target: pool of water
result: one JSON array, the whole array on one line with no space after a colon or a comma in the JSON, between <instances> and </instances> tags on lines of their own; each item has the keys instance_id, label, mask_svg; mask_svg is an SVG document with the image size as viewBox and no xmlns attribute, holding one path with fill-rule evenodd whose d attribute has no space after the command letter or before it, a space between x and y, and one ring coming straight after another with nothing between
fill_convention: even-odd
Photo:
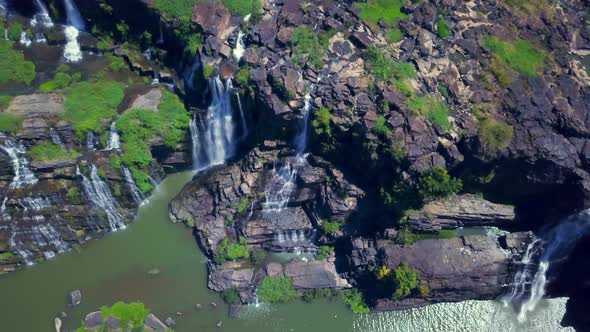
<instances>
[{"instance_id":1,"label":"pool of water","mask_svg":"<svg viewBox=\"0 0 590 332\"><path fill-rule=\"evenodd\" d=\"M168 176L162 183L148 202L141 207L136 221L124 230L108 235L103 239L89 242L80 252L73 251L32 267L28 267L18 272L0 277L0 317L3 331L53 331L53 319L63 311L69 315L64 321L64 328L71 329L78 327L86 314L117 301L142 301L162 320L169 316L177 321L176 331L237 331L241 332L290 331L354 331L363 332L376 331L481 331L560 331L559 322L565 310L565 299L548 300L523 324L517 323L513 310L493 301L470 301L453 304L441 304L419 309L379 314L352 315L339 300L318 302L309 304L297 301L288 304L251 306L237 319L228 319L228 309L217 294L207 289L206 259L197 245L191 231L182 225L172 224L168 218L168 203L192 177L191 171ZM73 289L81 289L83 296L81 305L73 309L66 307L66 294ZM151 269L160 269L159 275L147 274ZM222 320L221 330L215 325ZM212 307L211 302L215 302L218 307ZM201 310L195 307L201 303Z\"/></svg>"}]
</instances>

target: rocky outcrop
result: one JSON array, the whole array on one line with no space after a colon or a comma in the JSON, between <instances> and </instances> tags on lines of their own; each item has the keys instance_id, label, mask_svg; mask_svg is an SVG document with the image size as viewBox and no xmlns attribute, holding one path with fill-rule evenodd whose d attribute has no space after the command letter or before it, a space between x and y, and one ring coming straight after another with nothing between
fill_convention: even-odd
<instances>
[{"instance_id":1,"label":"rocky outcrop","mask_svg":"<svg viewBox=\"0 0 590 332\"><path fill-rule=\"evenodd\" d=\"M444 229L456 229L460 227L486 226L507 227L514 226L515 222L515 212L513 206L492 203L474 195L469 194L454 196L444 199L430 202L424 205L424 207L418 211L412 212L408 217L406 225L414 231L419 232L437 232Z\"/></svg>"},{"instance_id":2,"label":"rocky outcrop","mask_svg":"<svg viewBox=\"0 0 590 332\"><path fill-rule=\"evenodd\" d=\"M118 331L127 330L128 327L121 326L121 319L109 315L106 319L103 319L101 311L95 311L86 315L83 326L86 330L91 332L98 331ZM161 320L151 313L147 315L144 321L143 330L146 331L154 331L163 332L169 330L168 326L164 324Z\"/></svg>"}]
</instances>

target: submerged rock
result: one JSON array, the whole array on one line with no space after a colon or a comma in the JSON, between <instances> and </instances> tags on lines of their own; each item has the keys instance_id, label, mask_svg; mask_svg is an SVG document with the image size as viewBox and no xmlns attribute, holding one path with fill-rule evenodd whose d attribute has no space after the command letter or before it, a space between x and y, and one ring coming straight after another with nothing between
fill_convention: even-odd
<instances>
[{"instance_id":1,"label":"submerged rock","mask_svg":"<svg viewBox=\"0 0 590 332\"><path fill-rule=\"evenodd\" d=\"M82 294L80 290L78 289L75 290L69 293L68 297L69 305L73 307L74 306L76 306L80 304L82 299Z\"/></svg>"}]
</instances>

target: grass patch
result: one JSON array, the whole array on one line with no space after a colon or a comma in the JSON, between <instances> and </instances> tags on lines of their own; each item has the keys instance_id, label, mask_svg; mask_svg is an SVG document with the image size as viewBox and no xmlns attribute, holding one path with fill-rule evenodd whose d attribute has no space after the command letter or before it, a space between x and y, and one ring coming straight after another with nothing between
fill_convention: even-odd
<instances>
[{"instance_id":1,"label":"grass patch","mask_svg":"<svg viewBox=\"0 0 590 332\"><path fill-rule=\"evenodd\" d=\"M450 113L447 104L433 96L413 96L406 103L406 105L412 114L424 116L437 128L444 131L449 130L451 126L448 120Z\"/></svg>"},{"instance_id":2,"label":"grass patch","mask_svg":"<svg viewBox=\"0 0 590 332\"><path fill-rule=\"evenodd\" d=\"M287 277L272 276L266 276L258 288L257 294L262 301L268 303L282 303L287 302L295 298L297 294L291 279Z\"/></svg>"},{"instance_id":3,"label":"grass patch","mask_svg":"<svg viewBox=\"0 0 590 332\"><path fill-rule=\"evenodd\" d=\"M65 88L71 84L80 81L81 77L81 73L75 73L71 75L68 72L70 71L70 67L62 63L57 69L52 80L44 83L39 87L39 91L43 92L47 92L51 91Z\"/></svg>"},{"instance_id":4,"label":"grass patch","mask_svg":"<svg viewBox=\"0 0 590 332\"><path fill-rule=\"evenodd\" d=\"M176 95L164 90L163 91L163 99L159 106L159 111L155 112L151 110L141 109L133 109L126 112L117 120L116 124L117 130L121 133L121 137L123 154L122 161L130 169L135 180L139 188L144 192L151 190L152 186L147 173L149 167L153 159L150 147L150 142L159 137L162 138L165 145L170 148L175 148L178 143L183 140L188 129L190 118L183 104Z\"/></svg>"},{"instance_id":5,"label":"grass patch","mask_svg":"<svg viewBox=\"0 0 590 332\"><path fill-rule=\"evenodd\" d=\"M120 83L112 81L100 81L95 83L86 82L82 82L72 85L66 93L65 110L64 118L71 124L78 138L82 139L88 131L94 131L101 134L104 129L103 123L108 121L117 115L117 107L122 101L124 97L124 86Z\"/></svg>"},{"instance_id":6,"label":"grass patch","mask_svg":"<svg viewBox=\"0 0 590 332\"><path fill-rule=\"evenodd\" d=\"M318 288L316 289L309 289L304 292L303 296L303 300L306 302L310 303L318 299L324 298L325 299L330 299L330 300L337 296L338 296L339 292L337 289L327 288Z\"/></svg>"},{"instance_id":7,"label":"grass patch","mask_svg":"<svg viewBox=\"0 0 590 332\"><path fill-rule=\"evenodd\" d=\"M14 98L13 96L5 95L0 95L0 112L4 110L9 106L11 102Z\"/></svg>"},{"instance_id":8,"label":"grass patch","mask_svg":"<svg viewBox=\"0 0 590 332\"><path fill-rule=\"evenodd\" d=\"M30 148L27 152L27 154L33 161L40 162L54 161L69 160L75 156L62 149L60 146L50 143L39 143Z\"/></svg>"},{"instance_id":9,"label":"grass patch","mask_svg":"<svg viewBox=\"0 0 590 332\"><path fill-rule=\"evenodd\" d=\"M365 301L363 294L357 289L350 289L352 290L347 290L342 293L342 298L346 305L356 314L363 314L371 312L369 308Z\"/></svg>"},{"instance_id":10,"label":"grass patch","mask_svg":"<svg viewBox=\"0 0 590 332\"><path fill-rule=\"evenodd\" d=\"M248 66L244 66L246 67L242 67L239 71L237 71L234 78L237 84L238 84L245 87L248 86L250 80L249 77L250 69Z\"/></svg>"},{"instance_id":11,"label":"grass patch","mask_svg":"<svg viewBox=\"0 0 590 332\"><path fill-rule=\"evenodd\" d=\"M309 63L316 68L320 68L323 66L324 62L323 58L325 54L325 50L324 45L321 44L317 33L307 26L303 26L295 29L292 35L291 41L293 44L293 53L294 61L299 64Z\"/></svg>"},{"instance_id":12,"label":"grass patch","mask_svg":"<svg viewBox=\"0 0 590 332\"><path fill-rule=\"evenodd\" d=\"M23 54L13 48L13 43L2 39L0 42L0 83L13 82L21 83L29 86L36 76L34 63L30 61L26 61Z\"/></svg>"},{"instance_id":13,"label":"grass patch","mask_svg":"<svg viewBox=\"0 0 590 332\"><path fill-rule=\"evenodd\" d=\"M440 18L437 23L437 33L439 37L444 38L445 38L451 35L449 28L445 19L444 18Z\"/></svg>"},{"instance_id":14,"label":"grass patch","mask_svg":"<svg viewBox=\"0 0 590 332\"><path fill-rule=\"evenodd\" d=\"M536 77L542 72L545 62L545 54L541 51L537 49L527 41L520 39L513 41L503 41L496 37L492 37L485 38L484 43L484 48L491 53L492 53L501 64L513 70L526 77Z\"/></svg>"},{"instance_id":15,"label":"grass patch","mask_svg":"<svg viewBox=\"0 0 590 332\"><path fill-rule=\"evenodd\" d=\"M312 121L312 126L316 134L316 135L320 136L324 135L328 137L332 137L331 120L331 113L329 109L325 107L323 107L314 113L314 118Z\"/></svg>"},{"instance_id":16,"label":"grass patch","mask_svg":"<svg viewBox=\"0 0 590 332\"><path fill-rule=\"evenodd\" d=\"M23 120L22 116L6 113L0 113L0 132L9 133L15 133L19 131L21 129Z\"/></svg>"},{"instance_id":17,"label":"grass patch","mask_svg":"<svg viewBox=\"0 0 590 332\"><path fill-rule=\"evenodd\" d=\"M233 14L243 16L250 14L254 16L258 15L262 9L262 4L260 0L223 0L225 7Z\"/></svg>"},{"instance_id":18,"label":"grass patch","mask_svg":"<svg viewBox=\"0 0 590 332\"><path fill-rule=\"evenodd\" d=\"M192 14L192 9L194 5L199 1L197 0L154 0L154 6L165 18L170 19L177 18L183 21L190 21Z\"/></svg>"},{"instance_id":19,"label":"grass patch","mask_svg":"<svg viewBox=\"0 0 590 332\"><path fill-rule=\"evenodd\" d=\"M214 259L216 263L221 264L227 261L232 261L249 258L250 254L246 244L244 240L239 243L231 243L228 238L225 238L217 247Z\"/></svg>"},{"instance_id":20,"label":"grass patch","mask_svg":"<svg viewBox=\"0 0 590 332\"><path fill-rule=\"evenodd\" d=\"M324 233L327 234L335 234L339 231L341 227L340 223L336 222L323 221L321 225L321 227Z\"/></svg>"},{"instance_id":21,"label":"grass patch","mask_svg":"<svg viewBox=\"0 0 590 332\"><path fill-rule=\"evenodd\" d=\"M410 245L420 240L437 239L447 239L456 237L454 230L442 230L436 233L413 233L411 230L403 228L405 229L400 230L396 236L395 241L397 244L404 245Z\"/></svg>"},{"instance_id":22,"label":"grass patch","mask_svg":"<svg viewBox=\"0 0 590 332\"><path fill-rule=\"evenodd\" d=\"M383 137L388 137L392 134L391 130L388 125L387 121L384 116L379 116L376 120L374 124L373 131L376 134Z\"/></svg>"},{"instance_id":23,"label":"grass patch","mask_svg":"<svg viewBox=\"0 0 590 332\"><path fill-rule=\"evenodd\" d=\"M486 153L495 154L504 150L510 145L513 137L513 128L509 125L495 120L488 116L480 120L478 124L478 138L483 149Z\"/></svg>"},{"instance_id":24,"label":"grass patch","mask_svg":"<svg viewBox=\"0 0 590 332\"><path fill-rule=\"evenodd\" d=\"M397 24L399 21L408 17L408 16L400 11L406 0L368 0L365 2L358 2L354 4L361 11L359 17L366 23L372 27L376 27L380 19L384 21L386 24L391 25Z\"/></svg>"},{"instance_id":25,"label":"grass patch","mask_svg":"<svg viewBox=\"0 0 590 332\"><path fill-rule=\"evenodd\" d=\"M396 88L399 92L407 96L413 95L414 90L409 80L417 77L416 69L412 63L397 62L379 48L371 47L365 51L365 64L367 65L368 69L373 75Z\"/></svg>"},{"instance_id":26,"label":"grass patch","mask_svg":"<svg viewBox=\"0 0 590 332\"><path fill-rule=\"evenodd\" d=\"M104 322L110 316L120 319L121 327L130 327L134 329L142 328L145 320L149 313L149 309L147 309L143 303L139 302L133 302L129 303L121 302L117 302L110 307L104 306L101 309L102 316Z\"/></svg>"},{"instance_id":27,"label":"grass patch","mask_svg":"<svg viewBox=\"0 0 590 332\"><path fill-rule=\"evenodd\" d=\"M334 251L334 248L331 246L320 246L318 251L316 254L315 258L318 260L322 260L327 258L331 256Z\"/></svg>"}]
</instances>

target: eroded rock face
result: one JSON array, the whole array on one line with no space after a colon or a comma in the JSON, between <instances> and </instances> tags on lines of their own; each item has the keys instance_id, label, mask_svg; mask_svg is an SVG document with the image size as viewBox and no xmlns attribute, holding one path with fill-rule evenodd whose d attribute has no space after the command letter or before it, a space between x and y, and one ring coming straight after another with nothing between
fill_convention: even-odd
<instances>
[{"instance_id":1,"label":"eroded rock face","mask_svg":"<svg viewBox=\"0 0 590 332\"><path fill-rule=\"evenodd\" d=\"M413 230L417 232L437 232L444 229L455 229L461 227L484 226L509 227L515 225L515 214L514 207L490 202L471 194L453 196L448 198L427 203L422 209L411 214L407 220L407 225Z\"/></svg>"}]
</instances>

